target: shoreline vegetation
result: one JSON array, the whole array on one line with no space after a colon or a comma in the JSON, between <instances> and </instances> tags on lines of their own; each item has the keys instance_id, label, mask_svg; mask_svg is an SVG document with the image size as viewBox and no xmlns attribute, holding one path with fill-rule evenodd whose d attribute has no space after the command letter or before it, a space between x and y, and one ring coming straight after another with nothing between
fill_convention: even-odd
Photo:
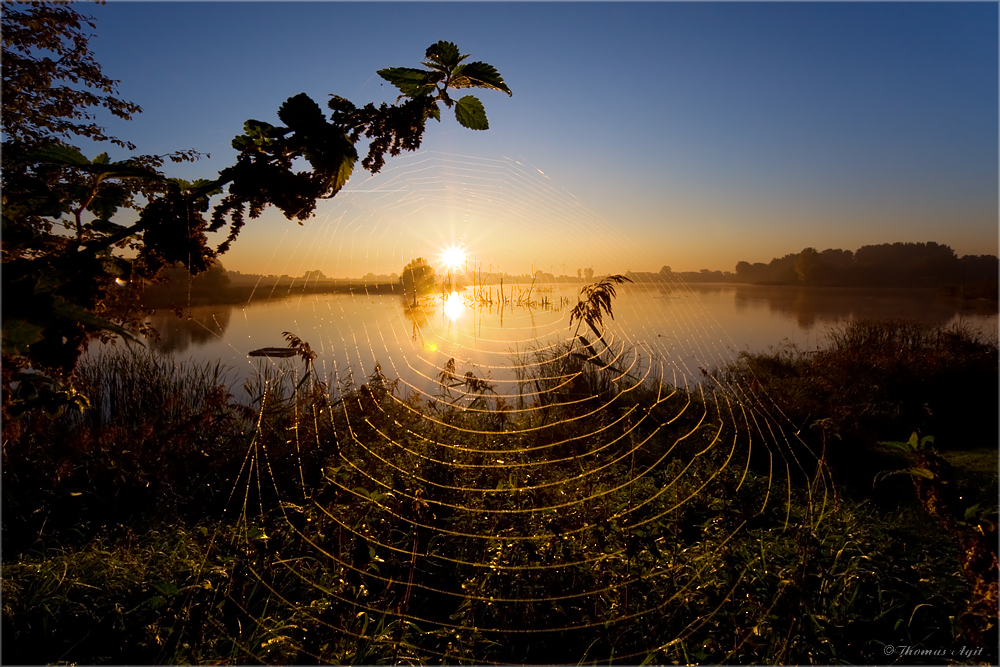
<instances>
[{"instance_id":1,"label":"shoreline vegetation","mask_svg":"<svg viewBox=\"0 0 1000 667\"><path fill-rule=\"evenodd\" d=\"M932 243L898 243L864 246L853 252L839 249L817 250L810 248L762 263L737 262L735 272L711 270L676 272L666 265L657 272L628 271L624 274L631 282L641 284L716 283L755 285L867 288L934 289L943 298L997 302L1000 297L1000 260L994 255L966 255L959 258L949 246ZM307 294L405 294L398 274L368 274L359 278L329 278L317 269L298 277L248 274L226 270L218 263L207 271L195 277L178 267L164 271L159 281L142 285L139 295L140 306L148 309L190 306L236 304ZM533 274L484 273L481 269L448 275L448 287L560 284L583 286L596 278L592 268L578 269L576 276L537 271Z\"/></svg>"},{"instance_id":2,"label":"shoreline vegetation","mask_svg":"<svg viewBox=\"0 0 1000 667\"><path fill-rule=\"evenodd\" d=\"M654 382L624 383L612 367L591 362L575 341L533 355L520 398L495 396L488 383L450 367L442 371L440 396L403 396L394 380L377 371L359 383L332 388L303 377L260 377L235 395L227 387L225 366L183 363L133 350L83 361L79 372L93 407L53 419L35 412L3 422L3 660L10 663L263 664L649 662L773 664L890 663L889 647L908 647L897 659L910 664L989 664L997 662L997 469L998 341L962 328L928 328L907 322L857 321L832 331L827 348L805 354L790 346L743 357L687 389ZM309 345L290 336L308 370Z\"/></svg>"}]
</instances>

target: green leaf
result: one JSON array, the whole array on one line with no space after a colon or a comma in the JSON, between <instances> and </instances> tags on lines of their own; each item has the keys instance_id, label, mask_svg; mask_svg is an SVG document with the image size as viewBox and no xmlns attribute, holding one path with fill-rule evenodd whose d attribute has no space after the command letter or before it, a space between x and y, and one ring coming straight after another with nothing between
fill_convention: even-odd
<instances>
[{"instance_id":1,"label":"green leaf","mask_svg":"<svg viewBox=\"0 0 1000 667\"><path fill-rule=\"evenodd\" d=\"M101 259L101 263L102 267L107 274L123 278L128 278L131 274L132 263L122 257L110 256Z\"/></svg>"},{"instance_id":2,"label":"green leaf","mask_svg":"<svg viewBox=\"0 0 1000 667\"><path fill-rule=\"evenodd\" d=\"M322 127L327 123L320 106L303 92L287 99L278 110L278 116L281 121L292 130L310 132Z\"/></svg>"},{"instance_id":3,"label":"green leaf","mask_svg":"<svg viewBox=\"0 0 1000 667\"><path fill-rule=\"evenodd\" d=\"M172 596L177 594L180 590L173 582L159 582L152 585L159 592L167 596Z\"/></svg>"},{"instance_id":4,"label":"green leaf","mask_svg":"<svg viewBox=\"0 0 1000 667\"><path fill-rule=\"evenodd\" d=\"M247 531L247 538L251 540L256 540L265 541L270 539L262 528L257 526L250 526Z\"/></svg>"},{"instance_id":5,"label":"green leaf","mask_svg":"<svg viewBox=\"0 0 1000 667\"><path fill-rule=\"evenodd\" d=\"M475 130L485 130L489 127L487 118L484 107L479 99L471 95L467 95L458 100L455 110L456 118L460 124L467 128Z\"/></svg>"},{"instance_id":6,"label":"green leaf","mask_svg":"<svg viewBox=\"0 0 1000 667\"><path fill-rule=\"evenodd\" d=\"M426 58L447 68L452 68L469 55L460 55L457 45L451 42L443 41L439 41L427 48L425 55Z\"/></svg>"},{"instance_id":7,"label":"green leaf","mask_svg":"<svg viewBox=\"0 0 1000 667\"><path fill-rule=\"evenodd\" d=\"M92 165L87 171L103 178L131 178L161 181L166 180L163 176L150 169L144 167L132 165L124 162L115 162L106 166L102 165Z\"/></svg>"},{"instance_id":8,"label":"green leaf","mask_svg":"<svg viewBox=\"0 0 1000 667\"><path fill-rule=\"evenodd\" d=\"M30 323L19 318L5 321L2 328L2 351L4 355L15 355L26 354L29 346L42 340L42 327Z\"/></svg>"},{"instance_id":9,"label":"green leaf","mask_svg":"<svg viewBox=\"0 0 1000 667\"><path fill-rule=\"evenodd\" d=\"M450 85L455 88L477 87L498 90L512 96L512 93L495 67L486 63L477 61L456 68Z\"/></svg>"},{"instance_id":10,"label":"green leaf","mask_svg":"<svg viewBox=\"0 0 1000 667\"><path fill-rule=\"evenodd\" d=\"M122 187L116 186L114 187L104 187L91 201L86 210L94 214L98 222L107 222L118 212L118 207L126 202L128 195L127 191Z\"/></svg>"},{"instance_id":11,"label":"green leaf","mask_svg":"<svg viewBox=\"0 0 1000 667\"><path fill-rule=\"evenodd\" d=\"M352 173L356 158L352 156L345 156L332 184L332 188L334 192L338 192L348 181Z\"/></svg>"},{"instance_id":12,"label":"green leaf","mask_svg":"<svg viewBox=\"0 0 1000 667\"><path fill-rule=\"evenodd\" d=\"M99 164L106 165L110 163L110 159L108 153L104 152L93 159L92 163L96 165Z\"/></svg>"},{"instance_id":13,"label":"green leaf","mask_svg":"<svg viewBox=\"0 0 1000 667\"><path fill-rule=\"evenodd\" d=\"M909 453L915 451L913 444L911 442L893 441L881 441L877 444L884 448L897 450Z\"/></svg>"},{"instance_id":14,"label":"green leaf","mask_svg":"<svg viewBox=\"0 0 1000 667\"><path fill-rule=\"evenodd\" d=\"M255 147L266 150L272 145L274 140L282 136L288 130L282 130L268 123L252 119L248 119L244 124L244 134L236 136L232 142L233 148L239 151L244 151Z\"/></svg>"},{"instance_id":15,"label":"green leaf","mask_svg":"<svg viewBox=\"0 0 1000 667\"><path fill-rule=\"evenodd\" d=\"M442 78L442 74L411 68L405 68L397 67L378 70L378 74L384 79L399 89L402 94L406 96L415 97L432 92L434 88L434 84Z\"/></svg>"},{"instance_id":16,"label":"green leaf","mask_svg":"<svg viewBox=\"0 0 1000 667\"><path fill-rule=\"evenodd\" d=\"M25 158L32 161L50 164L57 164L75 166L82 166L90 164L90 161L85 157L75 148L61 144L54 145L45 147L31 153Z\"/></svg>"},{"instance_id":17,"label":"green leaf","mask_svg":"<svg viewBox=\"0 0 1000 667\"><path fill-rule=\"evenodd\" d=\"M90 311L78 305L74 304L59 296L55 296L52 300L51 310L54 315L65 318L75 320L85 325L110 331L120 336L127 341L134 342L140 342L129 331L118 325L99 317Z\"/></svg>"}]
</instances>

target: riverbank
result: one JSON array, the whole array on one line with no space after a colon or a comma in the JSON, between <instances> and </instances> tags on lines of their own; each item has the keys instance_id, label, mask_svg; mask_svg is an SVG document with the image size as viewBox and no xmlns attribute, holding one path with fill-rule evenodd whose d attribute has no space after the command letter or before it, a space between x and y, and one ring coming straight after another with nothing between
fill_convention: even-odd
<instances>
[{"instance_id":1,"label":"riverbank","mask_svg":"<svg viewBox=\"0 0 1000 667\"><path fill-rule=\"evenodd\" d=\"M154 283L146 286L141 293L140 304L145 309L167 309L198 306L225 305L239 305L257 301L273 300L306 295L339 294L402 294L402 286L398 283L366 283L362 281L342 280L320 280L300 281L263 278L257 280L232 281L226 284L207 287L196 287L186 290L173 285Z\"/></svg>"},{"instance_id":2,"label":"riverbank","mask_svg":"<svg viewBox=\"0 0 1000 667\"><path fill-rule=\"evenodd\" d=\"M926 651L898 658L927 664L996 662L996 615L979 598L990 562L974 535L996 538L996 442L985 429L996 421L997 343L966 331L922 329L898 322L846 326L823 352L799 353L792 348L742 358L696 387L622 383L620 375L571 347L537 352L521 396L498 397L482 379L445 372L435 400L403 396L394 380L378 371L350 386L327 387L308 378L262 377L231 393L224 383L226 368L120 354L86 362L80 371L94 408L52 420L39 413L3 423L3 659L11 663L282 663L470 662L537 663L600 661L769 664L886 662L887 646ZM906 443L913 430L919 435L911 449L881 443Z\"/></svg>"}]
</instances>

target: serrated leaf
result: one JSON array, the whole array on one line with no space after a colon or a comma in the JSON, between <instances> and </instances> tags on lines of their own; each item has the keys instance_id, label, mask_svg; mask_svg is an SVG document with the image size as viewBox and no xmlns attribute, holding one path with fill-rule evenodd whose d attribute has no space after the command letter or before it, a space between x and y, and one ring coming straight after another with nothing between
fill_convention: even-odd
<instances>
[{"instance_id":1,"label":"serrated leaf","mask_svg":"<svg viewBox=\"0 0 1000 667\"><path fill-rule=\"evenodd\" d=\"M90 164L90 161L85 157L75 148L61 144L54 145L45 147L31 153L26 158L30 160L43 163L82 166Z\"/></svg>"},{"instance_id":2,"label":"serrated leaf","mask_svg":"<svg viewBox=\"0 0 1000 667\"><path fill-rule=\"evenodd\" d=\"M150 169L121 162L116 162L108 165L98 164L86 166L84 170L103 179L110 178L116 178L120 179L131 178L161 181L167 180L163 176Z\"/></svg>"},{"instance_id":3,"label":"serrated leaf","mask_svg":"<svg viewBox=\"0 0 1000 667\"><path fill-rule=\"evenodd\" d=\"M110 331L120 336L128 342L139 342L132 333L120 326L98 316L81 306L74 304L59 296L55 296L52 300L51 311L56 316L77 321L85 325Z\"/></svg>"},{"instance_id":4,"label":"serrated leaf","mask_svg":"<svg viewBox=\"0 0 1000 667\"><path fill-rule=\"evenodd\" d=\"M323 127L326 123L323 112L317 103L303 92L287 99L278 110L278 118L291 130L309 132Z\"/></svg>"},{"instance_id":5,"label":"serrated leaf","mask_svg":"<svg viewBox=\"0 0 1000 667\"><path fill-rule=\"evenodd\" d=\"M340 96L331 93L328 103L328 106L331 110L349 113L356 111L356 105L349 100Z\"/></svg>"},{"instance_id":6,"label":"serrated leaf","mask_svg":"<svg viewBox=\"0 0 1000 667\"><path fill-rule=\"evenodd\" d=\"M99 194L92 199L86 210L94 214L98 222L106 222L117 213L119 207L127 201L128 193L124 188L119 186L106 187L102 188Z\"/></svg>"},{"instance_id":7,"label":"serrated leaf","mask_svg":"<svg viewBox=\"0 0 1000 667\"><path fill-rule=\"evenodd\" d=\"M353 172L354 165L356 160L354 156L345 156L335 177L332 184L332 188L335 193L340 191L340 190L347 182Z\"/></svg>"},{"instance_id":8,"label":"serrated leaf","mask_svg":"<svg viewBox=\"0 0 1000 667\"><path fill-rule=\"evenodd\" d=\"M888 449L892 449L909 453L914 451L914 446L910 442L892 441L880 441L878 444L884 448Z\"/></svg>"},{"instance_id":9,"label":"serrated leaf","mask_svg":"<svg viewBox=\"0 0 1000 667\"><path fill-rule=\"evenodd\" d=\"M102 259L101 264L103 269L107 274L122 278L126 278L130 276L132 267L131 262L123 258L111 256ZM112 225L115 223L107 223Z\"/></svg>"},{"instance_id":10,"label":"serrated leaf","mask_svg":"<svg viewBox=\"0 0 1000 667\"><path fill-rule=\"evenodd\" d=\"M4 355L13 355L26 354L29 346L42 340L42 327L30 323L21 319L13 319L5 321L2 328L2 351Z\"/></svg>"},{"instance_id":11,"label":"serrated leaf","mask_svg":"<svg viewBox=\"0 0 1000 667\"><path fill-rule=\"evenodd\" d=\"M434 88L434 84L442 78L442 74L411 68L388 68L376 71L382 78L398 88L403 95L413 97L431 92Z\"/></svg>"},{"instance_id":12,"label":"serrated leaf","mask_svg":"<svg viewBox=\"0 0 1000 667\"><path fill-rule=\"evenodd\" d=\"M177 594L180 590L173 582L159 582L152 585L159 592L167 596L172 596Z\"/></svg>"},{"instance_id":13,"label":"serrated leaf","mask_svg":"<svg viewBox=\"0 0 1000 667\"><path fill-rule=\"evenodd\" d=\"M512 96L512 93L495 67L486 63L477 61L456 67L451 83L451 87L460 88L477 87L498 90Z\"/></svg>"},{"instance_id":14,"label":"serrated leaf","mask_svg":"<svg viewBox=\"0 0 1000 667\"><path fill-rule=\"evenodd\" d=\"M265 541L271 539L266 534L263 529L257 526L250 526L247 531L247 538L251 540L256 540Z\"/></svg>"},{"instance_id":15,"label":"serrated leaf","mask_svg":"<svg viewBox=\"0 0 1000 667\"><path fill-rule=\"evenodd\" d=\"M489 126L484 107L479 99L471 95L467 95L457 101L455 109L456 118L460 124L467 128L475 130L486 130Z\"/></svg>"},{"instance_id":16,"label":"serrated leaf","mask_svg":"<svg viewBox=\"0 0 1000 667\"><path fill-rule=\"evenodd\" d=\"M110 163L110 159L108 153L104 152L93 159L92 163L96 165L101 164L106 165Z\"/></svg>"},{"instance_id":17,"label":"serrated leaf","mask_svg":"<svg viewBox=\"0 0 1000 667\"><path fill-rule=\"evenodd\" d=\"M451 42L443 41L439 41L426 49L425 57L448 68L453 68L463 59L469 55L460 56L458 46Z\"/></svg>"}]
</instances>

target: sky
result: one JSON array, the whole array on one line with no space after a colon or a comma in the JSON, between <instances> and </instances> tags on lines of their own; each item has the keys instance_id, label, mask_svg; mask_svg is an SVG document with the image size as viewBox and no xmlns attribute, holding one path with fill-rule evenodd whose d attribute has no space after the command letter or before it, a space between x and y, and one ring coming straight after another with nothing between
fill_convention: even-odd
<instances>
[{"instance_id":1,"label":"sky","mask_svg":"<svg viewBox=\"0 0 1000 667\"><path fill-rule=\"evenodd\" d=\"M280 124L275 113L285 99L303 91L324 106L330 93L361 103L394 101L398 92L375 72L393 66L418 67L427 46L441 39L457 43L461 51L495 66L514 94L479 91L492 127L483 133L464 129L450 116L429 125L421 155L390 159L381 180L369 180L359 167L345 190L392 189L412 199L344 194L318 208L316 218L300 228L272 210L250 225L223 261L230 270L297 275L316 268L334 277L395 270L413 256L435 254L452 243L465 243L477 260L513 273L539 268L572 274L581 265L603 272L712 269L733 270L737 261L763 262L807 247L856 249L870 243L933 241L950 245L959 254L998 254L998 5L994 2L575 3L111 2L81 9L97 19L92 48L106 75L120 81L119 94L144 109L132 122L106 121L110 133L137 143L140 154L192 149L212 155L192 165L167 165L168 174L186 178L211 177L235 160L230 142L249 118Z\"/></svg>"}]
</instances>

